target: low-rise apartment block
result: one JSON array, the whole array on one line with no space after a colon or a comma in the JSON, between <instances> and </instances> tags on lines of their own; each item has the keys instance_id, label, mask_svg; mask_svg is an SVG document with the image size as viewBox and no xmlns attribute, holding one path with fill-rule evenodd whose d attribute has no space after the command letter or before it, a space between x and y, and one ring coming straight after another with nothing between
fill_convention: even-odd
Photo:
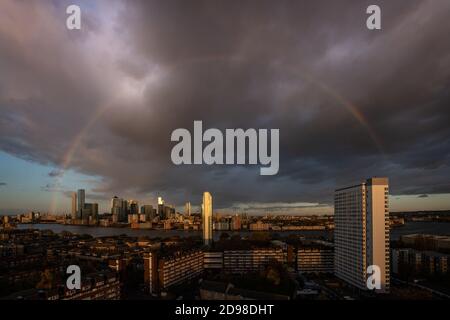
<instances>
[{"instance_id":1,"label":"low-rise apartment block","mask_svg":"<svg viewBox=\"0 0 450 320\"><path fill-rule=\"evenodd\" d=\"M144 278L150 293L160 293L161 291L165 291L171 287L195 278L201 275L204 270L204 255L203 251L196 249L185 251L180 250L169 254L165 254L157 251L150 252L144 254Z\"/></svg>"}]
</instances>

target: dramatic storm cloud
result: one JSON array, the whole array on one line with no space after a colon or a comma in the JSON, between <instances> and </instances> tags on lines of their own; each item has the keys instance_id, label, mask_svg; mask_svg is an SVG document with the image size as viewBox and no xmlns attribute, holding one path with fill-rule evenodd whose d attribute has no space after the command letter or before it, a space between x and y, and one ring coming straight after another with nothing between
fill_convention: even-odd
<instances>
[{"instance_id":1,"label":"dramatic storm cloud","mask_svg":"<svg viewBox=\"0 0 450 320\"><path fill-rule=\"evenodd\" d=\"M382 30L371 31L366 28L366 7L374 1L53 1L18 1L2 0L0 6L0 150L20 158L58 168L47 174L57 181L42 188L65 196L64 171L69 170L96 177L95 198L106 199L115 194L143 199L161 194L172 203L198 202L203 191L210 190L219 209L237 207L258 210L294 210L332 204L333 190L338 186L356 182L371 176L389 176L393 195L450 194L450 40L450 2L446 0L377 1L382 10ZM205 128L278 128L280 132L280 170L277 176L259 176L259 166L174 166L170 158L170 133L177 128L193 129L193 120L202 120ZM78 32L65 29L65 6L75 2L82 8L82 28Z\"/></svg>"}]
</instances>

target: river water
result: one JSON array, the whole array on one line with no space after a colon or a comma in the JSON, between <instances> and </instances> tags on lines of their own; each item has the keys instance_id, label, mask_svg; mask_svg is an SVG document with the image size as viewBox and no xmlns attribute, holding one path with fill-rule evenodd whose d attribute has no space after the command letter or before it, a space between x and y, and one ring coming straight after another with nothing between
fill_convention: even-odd
<instances>
[{"instance_id":1,"label":"river water","mask_svg":"<svg viewBox=\"0 0 450 320\"><path fill-rule=\"evenodd\" d=\"M54 224L19 224L18 229L28 229L30 228L42 230L51 230L56 233L64 231L68 231L72 233L83 234L88 234L95 237L110 236L114 236L124 234L136 237L143 236L147 236L151 238L163 238L175 236L183 237L198 236L202 235L201 231L167 230L145 230L126 228L116 228L96 227ZM409 222L402 226L391 229L391 240L398 240L401 235L417 233L440 235L450 235L450 223L422 222ZM291 234L298 234L306 236L322 236L329 238L332 233L325 231L286 231L282 232L272 232L285 236ZM248 231L242 231L238 232L230 231L214 231L214 237L216 241L222 232L226 232L230 235L239 234L242 236L250 236L252 232Z\"/></svg>"}]
</instances>

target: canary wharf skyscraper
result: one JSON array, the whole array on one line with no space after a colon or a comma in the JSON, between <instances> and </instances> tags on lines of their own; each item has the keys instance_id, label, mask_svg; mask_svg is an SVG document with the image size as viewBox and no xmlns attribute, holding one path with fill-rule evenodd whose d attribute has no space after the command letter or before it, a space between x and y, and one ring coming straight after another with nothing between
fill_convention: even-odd
<instances>
[{"instance_id":1,"label":"canary wharf skyscraper","mask_svg":"<svg viewBox=\"0 0 450 320\"><path fill-rule=\"evenodd\" d=\"M164 201L162 197L158 197L157 201L158 201L157 213L160 219L162 220L166 219L164 209Z\"/></svg>"},{"instance_id":2,"label":"canary wharf skyscraper","mask_svg":"<svg viewBox=\"0 0 450 320\"><path fill-rule=\"evenodd\" d=\"M203 232L203 236L204 244L209 246L212 242L213 227L212 220L213 207L211 194L208 192L204 192L203 194L202 211Z\"/></svg>"},{"instance_id":3,"label":"canary wharf skyscraper","mask_svg":"<svg viewBox=\"0 0 450 320\"><path fill-rule=\"evenodd\" d=\"M362 290L368 290L367 283L368 276L367 267L373 265L378 267L380 272L380 282L381 288L374 291L381 293L389 292L390 281L389 258L389 231L388 178L372 178L360 184L335 190L335 212L334 216L335 222L334 240L335 244L335 275Z\"/></svg>"},{"instance_id":4,"label":"canary wharf skyscraper","mask_svg":"<svg viewBox=\"0 0 450 320\"><path fill-rule=\"evenodd\" d=\"M190 202L186 202L185 207L185 215L189 217L191 214L191 204Z\"/></svg>"},{"instance_id":5,"label":"canary wharf skyscraper","mask_svg":"<svg viewBox=\"0 0 450 320\"><path fill-rule=\"evenodd\" d=\"M85 191L84 189L80 189L79 188L77 197L78 203L77 218L80 219L82 218L82 212L84 208L85 204Z\"/></svg>"},{"instance_id":6,"label":"canary wharf skyscraper","mask_svg":"<svg viewBox=\"0 0 450 320\"><path fill-rule=\"evenodd\" d=\"M77 194L76 192L72 192L72 204L71 217L72 219L76 219L77 217Z\"/></svg>"}]
</instances>

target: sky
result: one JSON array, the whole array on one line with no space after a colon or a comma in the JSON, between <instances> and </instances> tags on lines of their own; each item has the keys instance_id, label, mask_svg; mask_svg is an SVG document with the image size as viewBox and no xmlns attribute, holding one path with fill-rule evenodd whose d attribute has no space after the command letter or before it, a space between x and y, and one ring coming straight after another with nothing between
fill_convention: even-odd
<instances>
[{"instance_id":1,"label":"sky","mask_svg":"<svg viewBox=\"0 0 450 320\"><path fill-rule=\"evenodd\" d=\"M391 211L438 210L450 209L450 41L450 2L446 0L416 0L376 1L382 11L382 30L368 30L366 8L374 1L161 1L119 1L115 0L69 1L32 0L28 1L1 0L0 5L0 215L31 210L65 213L70 210L70 192L84 187L89 201L100 203L100 212L109 211L109 202L113 195L155 205L157 196L180 208L187 200L198 206L203 191L212 192L215 209L225 212L276 213L331 213L335 188L362 182L370 176L389 176ZM174 143L170 141L171 132L179 127L192 131L194 120L202 120L204 128L280 129L280 170L276 176L259 176L259 166L237 165L173 165L170 156ZM77 3L81 9L81 30L67 30L66 25L66 6Z\"/></svg>"}]
</instances>

